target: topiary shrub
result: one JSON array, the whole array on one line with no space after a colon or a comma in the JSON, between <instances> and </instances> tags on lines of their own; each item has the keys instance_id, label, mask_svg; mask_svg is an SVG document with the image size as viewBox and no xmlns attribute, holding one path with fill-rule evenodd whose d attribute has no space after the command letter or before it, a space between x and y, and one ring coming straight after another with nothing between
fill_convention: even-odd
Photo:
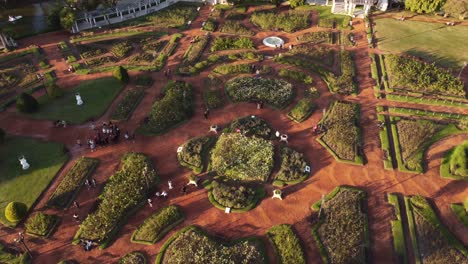
<instances>
[{"instance_id":1,"label":"topiary shrub","mask_svg":"<svg viewBox=\"0 0 468 264\"><path fill-rule=\"evenodd\" d=\"M18 222L25 216L27 211L27 207L25 204L18 202L11 202L6 206L5 211L5 216L7 220L13 223L17 223Z\"/></svg>"},{"instance_id":2,"label":"topiary shrub","mask_svg":"<svg viewBox=\"0 0 468 264\"><path fill-rule=\"evenodd\" d=\"M117 66L119 67L116 67L113 73L113 76L118 80L124 83L128 83L129 79L129 76L127 70L121 66Z\"/></svg>"},{"instance_id":3,"label":"topiary shrub","mask_svg":"<svg viewBox=\"0 0 468 264\"><path fill-rule=\"evenodd\" d=\"M48 96L51 98L57 98L63 96L63 91L58 85L54 83L54 84L49 85L46 87Z\"/></svg>"},{"instance_id":4,"label":"topiary shrub","mask_svg":"<svg viewBox=\"0 0 468 264\"><path fill-rule=\"evenodd\" d=\"M39 107L39 105L36 99L32 96L28 94L23 92L18 97L16 101L16 106L18 111L25 113L32 113L37 111Z\"/></svg>"}]
</instances>

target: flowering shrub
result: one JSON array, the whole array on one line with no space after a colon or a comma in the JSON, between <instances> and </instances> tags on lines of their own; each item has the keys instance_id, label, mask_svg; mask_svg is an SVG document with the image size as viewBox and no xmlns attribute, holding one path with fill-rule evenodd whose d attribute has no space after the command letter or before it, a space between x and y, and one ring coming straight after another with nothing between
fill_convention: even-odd
<instances>
[{"instance_id":1,"label":"flowering shrub","mask_svg":"<svg viewBox=\"0 0 468 264\"><path fill-rule=\"evenodd\" d=\"M141 132L151 134L160 134L182 122L190 118L193 113L193 103L192 88L190 84L180 81L174 82L170 81L164 89L164 97L153 104L152 109L148 117L148 121L141 126Z\"/></svg>"},{"instance_id":2,"label":"flowering shrub","mask_svg":"<svg viewBox=\"0 0 468 264\"><path fill-rule=\"evenodd\" d=\"M359 131L357 126L359 119L359 114L358 105L346 102L336 101L330 108L321 122L326 128L326 132L321 138L341 160L342 159L354 161L356 157L357 153L358 144L360 144Z\"/></svg>"},{"instance_id":3,"label":"flowering shrub","mask_svg":"<svg viewBox=\"0 0 468 264\"><path fill-rule=\"evenodd\" d=\"M233 121L225 128L224 132L238 132L244 134L242 135L260 137L266 139L270 139L273 135L272 129L268 123L263 119L259 117L246 116Z\"/></svg>"},{"instance_id":4,"label":"flowering shrub","mask_svg":"<svg viewBox=\"0 0 468 264\"><path fill-rule=\"evenodd\" d=\"M272 143L264 139L253 137L247 137L239 133L223 133L219 138L211 154L211 168L220 175L224 175L229 178L247 181L266 181L268 178L273 168L273 158L274 152Z\"/></svg>"},{"instance_id":5,"label":"flowering shrub","mask_svg":"<svg viewBox=\"0 0 468 264\"><path fill-rule=\"evenodd\" d=\"M145 155L138 153L127 153L122 157L120 169L113 175L109 179L103 191L99 197L99 204L96 210L88 215L81 224L80 228L75 236L75 240L82 239L86 239L101 243L101 247L105 247L122 224L122 220L143 202L147 196L149 189L153 187L157 181L157 176L155 171L152 167L150 160Z\"/></svg>"},{"instance_id":6,"label":"flowering shrub","mask_svg":"<svg viewBox=\"0 0 468 264\"><path fill-rule=\"evenodd\" d=\"M123 120L127 120L130 116L144 94L144 91L140 89L131 89L133 90L128 90L125 94L125 95L117 104L110 117L111 120L116 120L118 121Z\"/></svg>"},{"instance_id":7,"label":"flowering shrub","mask_svg":"<svg viewBox=\"0 0 468 264\"><path fill-rule=\"evenodd\" d=\"M265 258L261 249L263 245L261 241L254 238L241 240L232 244L228 244L210 237L197 227L190 227L177 234L172 240L168 240L167 248L162 253L162 262L159 257L156 263L170 264L174 263L213 263L246 264L262 264L266 262Z\"/></svg>"},{"instance_id":8,"label":"flowering shrub","mask_svg":"<svg viewBox=\"0 0 468 264\"><path fill-rule=\"evenodd\" d=\"M137 242L144 242L153 244L163 238L165 234L171 230L171 228L182 221L184 217L181 210L176 205L171 205L162 208L152 215L145 220L137 229L132 236L132 241Z\"/></svg>"},{"instance_id":9,"label":"flowering shrub","mask_svg":"<svg viewBox=\"0 0 468 264\"><path fill-rule=\"evenodd\" d=\"M188 141L182 145L182 151L177 154L178 160L181 165L188 168L193 170L196 173L202 173L205 164L206 154L210 149L214 141L211 137L206 136L202 137L193 138Z\"/></svg>"},{"instance_id":10,"label":"flowering shrub","mask_svg":"<svg viewBox=\"0 0 468 264\"><path fill-rule=\"evenodd\" d=\"M306 177L309 173L305 172L305 167L308 165L303 154L296 151L288 147L283 146L280 150L280 169L275 176L275 180L279 180L288 183L286 182L296 181Z\"/></svg>"},{"instance_id":11,"label":"flowering shrub","mask_svg":"<svg viewBox=\"0 0 468 264\"><path fill-rule=\"evenodd\" d=\"M293 98L293 88L291 84L283 80L263 78L245 77L238 77L228 81L225 86L227 94L235 102L244 102L261 101L277 108L282 108L287 106Z\"/></svg>"},{"instance_id":12,"label":"flowering shrub","mask_svg":"<svg viewBox=\"0 0 468 264\"><path fill-rule=\"evenodd\" d=\"M214 200L224 207L230 207L228 208L238 209L246 207L255 202L255 189L253 188L237 184L228 184L218 181L213 181L211 184L212 189L211 190Z\"/></svg>"}]
</instances>

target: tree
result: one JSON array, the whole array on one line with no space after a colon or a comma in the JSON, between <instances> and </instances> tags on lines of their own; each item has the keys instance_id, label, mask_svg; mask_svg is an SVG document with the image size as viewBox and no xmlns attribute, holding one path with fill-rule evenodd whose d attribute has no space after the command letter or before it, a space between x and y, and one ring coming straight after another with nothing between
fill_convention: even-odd
<instances>
[{"instance_id":1,"label":"tree","mask_svg":"<svg viewBox=\"0 0 468 264\"><path fill-rule=\"evenodd\" d=\"M76 15L74 11L71 8L65 7L60 11L60 24L64 29L69 30L71 29L76 19Z\"/></svg>"},{"instance_id":2,"label":"tree","mask_svg":"<svg viewBox=\"0 0 468 264\"><path fill-rule=\"evenodd\" d=\"M305 4L305 0L290 0L289 3L290 3L290 7L293 8L304 5Z\"/></svg>"},{"instance_id":3,"label":"tree","mask_svg":"<svg viewBox=\"0 0 468 264\"><path fill-rule=\"evenodd\" d=\"M6 206L5 211L5 218L9 221L13 223L16 223L20 221L26 215L27 211L27 207L25 204L18 202L11 202Z\"/></svg>"},{"instance_id":4,"label":"tree","mask_svg":"<svg viewBox=\"0 0 468 264\"><path fill-rule=\"evenodd\" d=\"M60 20L60 13L63 8L62 4L58 1L57 1L52 8L47 18L48 22L48 27L52 29L58 29L61 27Z\"/></svg>"},{"instance_id":5,"label":"tree","mask_svg":"<svg viewBox=\"0 0 468 264\"><path fill-rule=\"evenodd\" d=\"M119 67L116 67L113 73L113 76L118 80L124 83L128 83L129 79L129 76L127 70L121 66L117 66Z\"/></svg>"},{"instance_id":6,"label":"tree","mask_svg":"<svg viewBox=\"0 0 468 264\"><path fill-rule=\"evenodd\" d=\"M405 3L405 8L413 12L420 13L432 13L439 10L444 4L446 0L406 0Z\"/></svg>"},{"instance_id":7,"label":"tree","mask_svg":"<svg viewBox=\"0 0 468 264\"><path fill-rule=\"evenodd\" d=\"M23 92L18 97L16 101L16 107L18 111L25 113L32 113L37 111L39 107L39 105L36 99L32 96L28 94Z\"/></svg>"},{"instance_id":8,"label":"tree","mask_svg":"<svg viewBox=\"0 0 468 264\"><path fill-rule=\"evenodd\" d=\"M447 1L444 6L444 10L446 14L451 15L449 16L457 17L461 20L462 20L466 17L468 17L468 0L447 0Z\"/></svg>"}]
</instances>

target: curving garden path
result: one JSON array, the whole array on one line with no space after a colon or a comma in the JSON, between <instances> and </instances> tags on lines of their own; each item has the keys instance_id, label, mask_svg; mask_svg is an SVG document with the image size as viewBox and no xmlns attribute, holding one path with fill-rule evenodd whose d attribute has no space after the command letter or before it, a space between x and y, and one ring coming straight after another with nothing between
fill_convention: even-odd
<instances>
[{"instance_id":1,"label":"curving garden path","mask_svg":"<svg viewBox=\"0 0 468 264\"><path fill-rule=\"evenodd\" d=\"M426 154L429 161L428 171L423 174L410 174L384 170L381 158L382 154L376 123L376 105L408 107L414 105L375 99L372 88L374 83L370 76L370 62L363 20L355 20L353 24L358 45L351 48L355 53L355 62L358 68L359 95L354 97L341 97L330 94L323 81L313 74L316 85L322 96L317 102L319 109L325 108L333 98L340 98L361 104L361 126L363 131L364 151L367 163L364 167L338 163L312 136L311 127L321 119L322 111L317 111L305 122L297 125L286 117L287 109L278 111L267 108L258 111L253 103L228 104L222 108L211 111L209 121L203 118L204 107L200 92L204 89L203 78L208 76L209 71L202 72L199 76L178 78L191 83L195 90L195 115L191 120L163 135L155 137L137 136L135 142L125 142L99 149L93 153L86 149L75 146L76 138L86 138L90 133L89 124L54 129L51 122L32 120L20 115L12 108L0 114L0 126L10 134L35 137L47 140L63 142L70 151L71 159L36 204L34 211L54 211L43 206L75 159L83 155L100 158L101 163L94 175L98 183L98 188L89 190L83 189L77 199L81 206L78 212L82 218L96 205L96 200L106 180L118 167L119 160L123 153L130 151L143 152L151 157L161 178L161 189L167 189L166 180L172 180L175 187L169 194L168 201L159 201L152 209L146 206L139 210L121 230L116 241L107 249L84 252L81 247L74 246L70 243L78 227L72 217L75 210L55 211L62 219L60 226L51 238L46 240L29 237L25 239L35 255L35 263L54 263L66 259L74 259L82 263L111 263L132 250L146 251L152 264L164 240L152 246L147 246L130 243L130 236L138 225L157 209L167 204L179 204L187 217L182 226L195 224L229 239L253 235L263 236L266 230L275 224L288 223L294 226L302 240L308 263L320 263L320 254L311 234L309 219L311 214L310 205L338 185L358 186L368 192L368 210L371 236L371 258L374 263L395 263L389 222L393 215L392 207L387 204L385 194L395 192L407 195L418 194L432 198L440 211L442 220L467 245L466 231L455 219L448 208L449 203L460 202L465 198L468 182L447 180L439 177L438 166L442 153L467 138L466 134L448 138L432 146ZM189 194L184 196L179 193L180 186L185 183L190 172L177 164L176 148L190 138L208 133L208 129L211 124L225 125L235 118L252 114L257 115L267 120L273 128L289 135L291 147L305 154L312 165L312 176L302 183L284 188L285 199L281 201L266 198L254 209L246 213L228 215L211 205L204 189L188 188ZM147 89L145 96L129 121L119 124L122 131L133 131L149 111L154 100L159 94L166 81L162 71L150 74L156 81L152 87ZM191 38L202 33L199 29L209 13L208 7L203 7L201 13L184 35L175 53L168 60L168 67L173 69L179 64ZM59 71L63 69L64 63L56 46L58 42L67 38L68 34L58 33L47 39L40 36L24 40L25 44L41 42L52 65ZM64 87L71 87L84 80L97 78L104 74L80 76L65 74L58 79ZM263 37L275 33L292 44L297 34L262 32L255 35L256 42L260 42ZM17 230L0 227L0 241L11 243ZM96 123L106 120L115 106L115 102ZM430 109L449 112L463 110L440 106ZM278 52L260 45L259 52L271 54ZM269 59L257 64L279 67ZM293 82L300 90L306 86ZM267 193L271 195L272 187L267 187ZM414 104L417 109L428 107ZM271 248L268 255L274 260ZM318 30L314 27L305 31Z\"/></svg>"}]
</instances>

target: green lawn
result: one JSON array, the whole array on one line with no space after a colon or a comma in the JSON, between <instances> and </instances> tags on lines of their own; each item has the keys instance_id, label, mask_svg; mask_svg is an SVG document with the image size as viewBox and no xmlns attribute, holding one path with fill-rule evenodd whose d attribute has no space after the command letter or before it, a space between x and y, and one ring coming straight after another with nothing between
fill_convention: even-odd
<instances>
[{"instance_id":1,"label":"green lawn","mask_svg":"<svg viewBox=\"0 0 468 264\"><path fill-rule=\"evenodd\" d=\"M66 120L67 123L76 124L84 123L92 118L97 118L104 113L123 87L122 83L112 77L101 78L84 82L67 92L63 97L56 99L51 99L46 96L39 98L40 106L40 110L36 113L31 114L30 116L37 119L60 120ZM80 106L76 105L75 93L80 93L84 104Z\"/></svg>"},{"instance_id":2,"label":"green lawn","mask_svg":"<svg viewBox=\"0 0 468 264\"><path fill-rule=\"evenodd\" d=\"M0 147L0 223L7 225L9 224L4 215L4 210L7 204L12 201L22 202L30 208L36 200L46 188L68 158L68 156L64 151L64 145L57 143L45 142L29 138L13 137L7 137ZM30 169L23 171L17 157L24 155L30 165Z\"/></svg>"},{"instance_id":3,"label":"green lawn","mask_svg":"<svg viewBox=\"0 0 468 264\"><path fill-rule=\"evenodd\" d=\"M441 23L433 23L413 21L400 21L390 18L375 19L376 27L376 35L378 42L378 48L382 50L394 53L405 53L423 58L429 62L436 62L436 64L446 67L453 67L460 71L464 61L468 61L468 54L466 51L466 43L468 43L468 27L458 26L448 27Z\"/></svg>"}]
</instances>

